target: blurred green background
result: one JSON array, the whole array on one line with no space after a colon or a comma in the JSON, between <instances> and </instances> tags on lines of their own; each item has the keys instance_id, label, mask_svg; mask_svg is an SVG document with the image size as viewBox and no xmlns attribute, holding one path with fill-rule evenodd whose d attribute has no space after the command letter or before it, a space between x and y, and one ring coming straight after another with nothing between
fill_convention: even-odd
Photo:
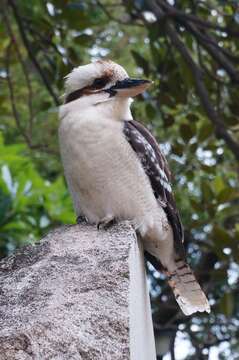
<instances>
[{"instance_id":1,"label":"blurred green background","mask_svg":"<svg viewBox=\"0 0 239 360\"><path fill-rule=\"evenodd\" d=\"M64 76L75 66L87 63L98 58L110 58L125 67L130 75L152 79L154 84L147 93L137 98L133 105L134 118L144 121L160 142L172 169L175 194L185 228L185 241L190 262L209 297L212 308L211 314L197 314L189 318L181 313L163 277L148 266L155 333L159 347L158 359L184 360L201 359L239 359L239 300L238 296L239 260L238 244L239 236L239 191L238 187L239 133L239 1L210 0L206 1L183 0L133 1L117 0L113 1L39 0L2 0L0 35L0 197L0 256L6 256L18 247L35 241L57 225L75 222L71 201L64 181L57 140L58 110L64 90L63 86Z\"/></svg>"}]
</instances>

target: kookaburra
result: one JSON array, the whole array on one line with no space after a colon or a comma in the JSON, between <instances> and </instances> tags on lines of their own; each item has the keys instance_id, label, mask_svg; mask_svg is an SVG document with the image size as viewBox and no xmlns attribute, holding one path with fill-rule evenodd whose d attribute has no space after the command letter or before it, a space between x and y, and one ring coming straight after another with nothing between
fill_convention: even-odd
<instances>
[{"instance_id":1,"label":"kookaburra","mask_svg":"<svg viewBox=\"0 0 239 360\"><path fill-rule=\"evenodd\" d=\"M65 89L65 100L60 109L60 123L59 132L60 148L66 180L72 197L77 217L85 217L88 222L97 224L102 228L114 220L129 220L142 240L144 248L157 269L157 261L166 276L178 303L184 313L189 315L197 311L210 311L210 306L205 296L186 261L183 245L183 230L174 199L170 182L170 172L165 158L153 136L143 125L133 120L130 107L133 97L141 93L150 85L150 81L130 78L124 68L114 62L100 60L93 63L75 68L66 78Z\"/></svg>"}]
</instances>

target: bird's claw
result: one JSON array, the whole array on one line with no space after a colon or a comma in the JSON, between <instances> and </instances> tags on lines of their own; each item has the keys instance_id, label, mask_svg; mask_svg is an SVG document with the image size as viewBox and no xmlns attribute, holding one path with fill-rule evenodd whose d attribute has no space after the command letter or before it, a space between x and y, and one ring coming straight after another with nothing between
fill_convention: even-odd
<instances>
[{"instance_id":1,"label":"bird's claw","mask_svg":"<svg viewBox=\"0 0 239 360\"><path fill-rule=\"evenodd\" d=\"M78 217L77 215L76 222L78 224L87 223L87 218L83 215L79 215Z\"/></svg>"},{"instance_id":2,"label":"bird's claw","mask_svg":"<svg viewBox=\"0 0 239 360\"><path fill-rule=\"evenodd\" d=\"M106 230L112 226L116 223L116 219L112 216L108 216L104 218L98 222L97 227L98 230L102 229Z\"/></svg>"}]
</instances>

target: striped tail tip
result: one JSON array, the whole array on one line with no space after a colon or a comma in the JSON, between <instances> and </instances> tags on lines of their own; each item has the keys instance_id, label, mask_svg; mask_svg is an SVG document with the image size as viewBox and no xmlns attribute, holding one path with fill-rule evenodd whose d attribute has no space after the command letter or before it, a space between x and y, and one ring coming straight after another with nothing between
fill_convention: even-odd
<instances>
[{"instance_id":1,"label":"striped tail tip","mask_svg":"<svg viewBox=\"0 0 239 360\"><path fill-rule=\"evenodd\" d=\"M210 313L210 306L208 301L205 295L195 277L192 271L186 262L182 260L176 262L177 268L172 272L168 272L166 273L169 284L175 296L176 300L184 314L188 316L196 312L206 312Z\"/></svg>"}]
</instances>

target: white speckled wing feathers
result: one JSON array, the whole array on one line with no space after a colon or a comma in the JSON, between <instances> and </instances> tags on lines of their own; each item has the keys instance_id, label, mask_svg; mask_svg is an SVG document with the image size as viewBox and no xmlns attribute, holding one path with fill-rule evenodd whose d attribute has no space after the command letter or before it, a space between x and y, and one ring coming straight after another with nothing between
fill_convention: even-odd
<instances>
[{"instance_id":1,"label":"white speckled wing feathers","mask_svg":"<svg viewBox=\"0 0 239 360\"><path fill-rule=\"evenodd\" d=\"M206 297L195 277L192 271L186 262L183 244L183 230L172 192L170 181L170 172L168 168L167 162L153 136L149 133L147 129L137 122L133 120L129 121L125 121L124 128L124 133L128 141L136 153L150 181L154 194L160 205L165 211L168 220L173 230L175 254L175 266L173 270L169 268L163 270L168 279L169 284L173 292L178 303L185 315L190 315L197 311L205 311L210 312L210 306ZM158 260L151 254L147 253L146 257L154 266L157 270L162 270L162 267Z\"/></svg>"},{"instance_id":2,"label":"white speckled wing feathers","mask_svg":"<svg viewBox=\"0 0 239 360\"><path fill-rule=\"evenodd\" d=\"M174 199L170 182L171 176L166 159L161 151L159 146L154 138L146 128L136 121L132 120L124 122L124 133L128 141L138 156L146 173L149 178L154 194L159 203L164 210L167 216L169 222L172 227L174 235L176 253L177 252L181 257L185 258L183 243L183 229Z\"/></svg>"}]
</instances>

